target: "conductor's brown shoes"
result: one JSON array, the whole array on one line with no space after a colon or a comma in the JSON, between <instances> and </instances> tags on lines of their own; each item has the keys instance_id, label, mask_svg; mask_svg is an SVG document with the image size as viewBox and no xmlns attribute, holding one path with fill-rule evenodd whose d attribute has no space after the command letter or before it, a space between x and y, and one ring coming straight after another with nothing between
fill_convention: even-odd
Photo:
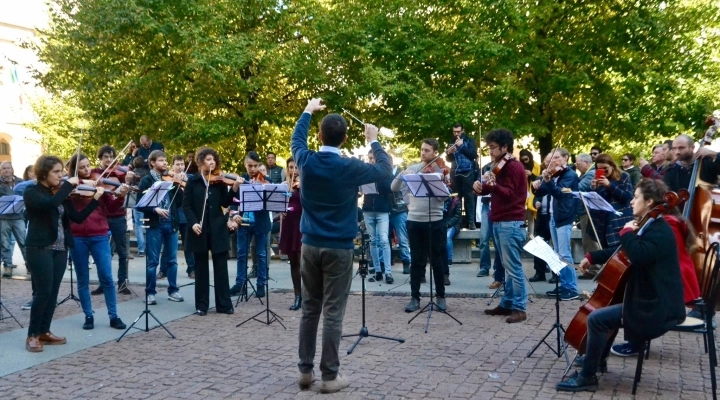
<instances>
[{"instance_id":1,"label":"conductor's brown shoes","mask_svg":"<svg viewBox=\"0 0 720 400\"><path fill-rule=\"evenodd\" d=\"M512 310L512 313L506 320L507 323L516 323L524 321L527 319L526 312L516 310Z\"/></svg>"},{"instance_id":2,"label":"conductor's brown shoes","mask_svg":"<svg viewBox=\"0 0 720 400\"><path fill-rule=\"evenodd\" d=\"M493 309L487 309L483 312L487 315L496 316L510 316L513 312L513 310L504 308L500 306L498 306Z\"/></svg>"},{"instance_id":3,"label":"conductor's brown shoes","mask_svg":"<svg viewBox=\"0 0 720 400\"><path fill-rule=\"evenodd\" d=\"M67 343L67 342L66 338L62 337L58 337L51 333L52 332L46 332L48 333L41 334L39 337L40 342L45 345L62 345Z\"/></svg>"},{"instance_id":4,"label":"conductor's brown shoes","mask_svg":"<svg viewBox=\"0 0 720 400\"><path fill-rule=\"evenodd\" d=\"M40 342L39 337L34 337L30 336L32 337L27 337L26 342L26 349L30 352L42 352L43 350L43 344Z\"/></svg>"}]
</instances>

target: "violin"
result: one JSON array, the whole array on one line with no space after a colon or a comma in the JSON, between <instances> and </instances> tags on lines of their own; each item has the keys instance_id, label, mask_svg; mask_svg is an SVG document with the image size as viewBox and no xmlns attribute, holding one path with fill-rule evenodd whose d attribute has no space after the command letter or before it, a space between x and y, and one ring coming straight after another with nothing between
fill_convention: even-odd
<instances>
[{"instance_id":1,"label":"violin","mask_svg":"<svg viewBox=\"0 0 720 400\"><path fill-rule=\"evenodd\" d=\"M208 175L205 175L208 180L209 184L213 185L214 184L223 184L227 186L232 186L236 181L238 177L237 175L228 173L224 173L220 170L217 170L210 173L208 179Z\"/></svg>"},{"instance_id":2,"label":"violin","mask_svg":"<svg viewBox=\"0 0 720 400\"><path fill-rule=\"evenodd\" d=\"M628 277L628 271L631 264L621 245L598 273L598 284L596 289L589 300L584 304L580 308L566 330L564 338L569 345L577 350L579 354L586 354L587 322L588 315L594 310L623 302L624 292ZM658 204L637 223L640 229L663 214L669 212L677 206L687 201L689 197L689 192L682 188L678 193L672 192L666 193L662 203Z\"/></svg>"},{"instance_id":3,"label":"violin","mask_svg":"<svg viewBox=\"0 0 720 400\"><path fill-rule=\"evenodd\" d=\"M494 175L498 175L507 163L508 162L515 158L509 153L505 153L505 154L495 165L492 170L492 174Z\"/></svg>"},{"instance_id":4,"label":"violin","mask_svg":"<svg viewBox=\"0 0 720 400\"><path fill-rule=\"evenodd\" d=\"M564 172L568 170L568 169L567 165L563 166L557 166L547 169L553 179L561 176Z\"/></svg>"},{"instance_id":5,"label":"violin","mask_svg":"<svg viewBox=\"0 0 720 400\"><path fill-rule=\"evenodd\" d=\"M257 183L265 184L268 183L265 177L262 173L258 171L253 177L250 177Z\"/></svg>"},{"instance_id":6,"label":"violin","mask_svg":"<svg viewBox=\"0 0 720 400\"><path fill-rule=\"evenodd\" d=\"M163 181L172 182L177 183L180 187L184 189L187 181L187 177L185 174L182 178L179 183L175 181L175 175L174 171L165 171L161 177Z\"/></svg>"}]
</instances>

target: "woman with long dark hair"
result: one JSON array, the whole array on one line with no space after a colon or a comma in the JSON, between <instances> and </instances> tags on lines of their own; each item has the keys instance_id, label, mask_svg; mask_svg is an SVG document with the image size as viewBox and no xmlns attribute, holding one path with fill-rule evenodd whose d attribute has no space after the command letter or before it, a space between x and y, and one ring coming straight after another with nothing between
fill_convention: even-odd
<instances>
[{"instance_id":1,"label":"woman with long dark hair","mask_svg":"<svg viewBox=\"0 0 720 400\"><path fill-rule=\"evenodd\" d=\"M238 178L229 191L225 184L211 182L220 172L220 157L214 149L203 147L196 152L196 160L199 170L197 174L188 178L183 199L183 209L187 223L187 243L185 243L185 251L192 251L195 259L195 306L197 315L205 316L209 307L209 261L208 250L212 253L214 279L214 289L216 309L217 313L233 314L234 310L230 297L227 262L230 248L229 237L230 222L222 209L230 206L242 180Z\"/></svg>"},{"instance_id":2,"label":"woman with long dark hair","mask_svg":"<svg viewBox=\"0 0 720 400\"><path fill-rule=\"evenodd\" d=\"M288 202L288 211L282 214L279 247L280 252L288 256L295 297L294 303L288 308L293 311L301 309L301 278L300 267L301 243L302 235L300 231L300 222L302 215L302 207L300 199L300 181L298 171L293 158L292 157L287 160L286 182L291 195Z\"/></svg>"},{"instance_id":3,"label":"woman with long dark hair","mask_svg":"<svg viewBox=\"0 0 720 400\"><path fill-rule=\"evenodd\" d=\"M68 251L75 244L70 229L70 221L81 223L99 206L98 198L104 193L100 187L89 202L81 211L77 210L69 198L70 194L80 181L76 176L63 181L63 161L54 156L41 156L36 162L33 170L38 184L29 187L24 191L23 196L29 222L26 241L28 266L33 272L31 276L34 296L31 308L26 349L31 352L42 352L44 345L61 345L66 343L66 338L55 336L50 330L60 285L67 265Z\"/></svg>"}]
</instances>

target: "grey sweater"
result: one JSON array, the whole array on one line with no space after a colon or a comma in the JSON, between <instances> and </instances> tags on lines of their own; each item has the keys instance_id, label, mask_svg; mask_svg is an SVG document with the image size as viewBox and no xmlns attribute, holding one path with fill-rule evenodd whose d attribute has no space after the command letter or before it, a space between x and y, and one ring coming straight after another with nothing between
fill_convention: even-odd
<instances>
[{"instance_id":1,"label":"grey sweater","mask_svg":"<svg viewBox=\"0 0 720 400\"><path fill-rule=\"evenodd\" d=\"M439 221L443 219L443 207L446 197L437 197L431 198L429 203L427 197L415 197L410 195L408 206L408 221L420 222ZM407 184L399 178L404 174L400 174L393 181L391 185L391 190L396 191L408 191ZM424 165L423 162L409 166L406 170L410 173L418 173Z\"/></svg>"}]
</instances>

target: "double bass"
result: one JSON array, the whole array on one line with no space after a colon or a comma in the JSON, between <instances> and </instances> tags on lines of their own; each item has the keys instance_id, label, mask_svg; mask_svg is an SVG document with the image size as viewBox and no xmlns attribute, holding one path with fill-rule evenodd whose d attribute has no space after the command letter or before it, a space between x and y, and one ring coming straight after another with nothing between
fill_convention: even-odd
<instances>
[{"instance_id":1,"label":"double bass","mask_svg":"<svg viewBox=\"0 0 720 400\"><path fill-rule=\"evenodd\" d=\"M590 313L595 310L623 302L625 288L628 277L627 271L631 264L621 246L615 252L598 273L599 278L597 287L589 300L584 304L580 308L568 326L564 336L565 342L577 350L579 354L585 354L588 329L587 324L587 319ZM664 196L664 202L657 205L641 219L638 225L640 229L647 223L670 211L689 199L689 194L687 190L681 189L679 193L669 192Z\"/></svg>"}]
</instances>

